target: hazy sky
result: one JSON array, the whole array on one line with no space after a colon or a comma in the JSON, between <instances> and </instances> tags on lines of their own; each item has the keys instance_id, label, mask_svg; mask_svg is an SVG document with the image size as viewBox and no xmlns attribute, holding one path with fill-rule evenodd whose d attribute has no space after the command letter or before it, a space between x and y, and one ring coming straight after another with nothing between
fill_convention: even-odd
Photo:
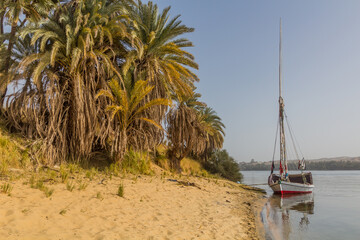
<instances>
[{"instance_id":1,"label":"hazy sky","mask_svg":"<svg viewBox=\"0 0 360 240\"><path fill-rule=\"evenodd\" d=\"M237 161L267 161L272 159L278 112L278 65L279 19L283 21L283 88L286 112L305 158L311 159L325 157L352 156L360 156L360 1L335 1L326 0L322 1L308 0L301 1L239 0L154 0L162 8L171 5L171 17L181 13L181 19L187 26L195 28L195 32L185 36L196 45L191 50L200 66L198 74L201 80L197 85L203 100L219 114L226 126L226 134L224 146Z\"/></svg>"}]
</instances>

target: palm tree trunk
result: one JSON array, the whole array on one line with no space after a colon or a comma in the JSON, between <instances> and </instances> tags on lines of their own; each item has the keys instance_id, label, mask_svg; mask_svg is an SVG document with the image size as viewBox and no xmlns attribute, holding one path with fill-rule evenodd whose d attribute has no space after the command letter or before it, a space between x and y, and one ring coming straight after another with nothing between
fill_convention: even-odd
<instances>
[{"instance_id":1,"label":"palm tree trunk","mask_svg":"<svg viewBox=\"0 0 360 240\"><path fill-rule=\"evenodd\" d=\"M115 157L117 162L120 163L123 159L127 149L127 134L126 129L123 129L121 132L121 137L120 135L121 141L118 143L122 145L119 146L119 151L117 152Z\"/></svg>"},{"instance_id":2,"label":"palm tree trunk","mask_svg":"<svg viewBox=\"0 0 360 240\"><path fill-rule=\"evenodd\" d=\"M168 154L170 161L170 165L171 169L176 170L177 173L181 173L182 168L181 170L180 162L183 157L182 156L178 157L176 155L176 151L174 150L169 150Z\"/></svg>"},{"instance_id":3,"label":"palm tree trunk","mask_svg":"<svg viewBox=\"0 0 360 240\"><path fill-rule=\"evenodd\" d=\"M10 66L11 56L12 51L15 40L15 36L17 27L17 24L13 23L11 29L8 46L5 62L2 70L4 71L5 78L7 78ZM4 85L5 86L0 86L0 108L2 108L7 90L7 84L8 84L7 80L3 83Z\"/></svg>"},{"instance_id":4,"label":"palm tree trunk","mask_svg":"<svg viewBox=\"0 0 360 240\"><path fill-rule=\"evenodd\" d=\"M1 35L4 34L4 20L5 12L3 12L0 18L0 33Z\"/></svg>"}]
</instances>

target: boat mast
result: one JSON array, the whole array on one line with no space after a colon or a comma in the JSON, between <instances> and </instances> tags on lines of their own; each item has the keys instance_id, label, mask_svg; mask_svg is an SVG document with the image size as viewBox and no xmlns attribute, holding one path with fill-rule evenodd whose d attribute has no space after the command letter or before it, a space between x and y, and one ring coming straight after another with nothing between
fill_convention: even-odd
<instances>
[{"instance_id":1,"label":"boat mast","mask_svg":"<svg viewBox=\"0 0 360 240\"><path fill-rule=\"evenodd\" d=\"M281 66L282 62L282 34L281 17L280 20L280 32L279 53L279 115L280 135L280 173L282 176L285 172L285 176L287 173L287 168L286 149L285 141L284 122L284 102L282 96L281 86L282 80L282 70ZM283 169L281 165L283 165L285 169Z\"/></svg>"}]
</instances>

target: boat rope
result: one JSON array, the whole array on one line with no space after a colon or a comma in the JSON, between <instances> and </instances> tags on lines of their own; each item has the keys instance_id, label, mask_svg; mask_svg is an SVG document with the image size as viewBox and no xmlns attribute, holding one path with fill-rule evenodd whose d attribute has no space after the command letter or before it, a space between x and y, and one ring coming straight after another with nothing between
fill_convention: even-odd
<instances>
[{"instance_id":1,"label":"boat rope","mask_svg":"<svg viewBox=\"0 0 360 240\"><path fill-rule=\"evenodd\" d=\"M284 112L285 117L289 132L292 142L295 153L298 160L300 160L299 154L298 154L295 140L296 140L294 136L293 137L292 129L288 120L286 113ZM300 153L302 154L300 147L298 145Z\"/></svg>"},{"instance_id":2,"label":"boat rope","mask_svg":"<svg viewBox=\"0 0 360 240\"><path fill-rule=\"evenodd\" d=\"M276 148L277 142L278 133L279 129L279 124L280 118L278 118L276 133L275 140L274 148L273 152L272 165L271 169L271 173L273 173L274 167L274 161Z\"/></svg>"},{"instance_id":3,"label":"boat rope","mask_svg":"<svg viewBox=\"0 0 360 240\"><path fill-rule=\"evenodd\" d=\"M256 184L247 184L247 186L251 186L264 185L268 185L268 183L258 183Z\"/></svg>"}]
</instances>

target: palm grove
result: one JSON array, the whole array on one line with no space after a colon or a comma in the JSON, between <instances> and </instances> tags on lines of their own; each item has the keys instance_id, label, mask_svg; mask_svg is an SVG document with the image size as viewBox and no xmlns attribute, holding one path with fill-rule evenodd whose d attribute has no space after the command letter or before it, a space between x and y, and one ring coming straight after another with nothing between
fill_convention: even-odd
<instances>
[{"instance_id":1,"label":"palm grove","mask_svg":"<svg viewBox=\"0 0 360 240\"><path fill-rule=\"evenodd\" d=\"M224 126L217 114L204 103L199 101L200 94L196 92L195 83L199 80L194 71L199 68L192 55L185 49L194 45L182 35L195 31L181 23L178 16L170 19L168 7L161 11L151 2L145 3L126 0L76 0L68 1L46 0L2 0L0 4L0 87L1 115L11 131L21 132L26 137L33 140L33 145L46 164L59 164L65 161L91 161L95 155L104 155L112 161L121 163L128 150L153 152L161 144L165 144L172 169L180 169L180 160L189 155L203 162L211 163L212 156L222 148L224 133ZM235 171L240 170L235 166Z\"/></svg>"}]
</instances>

